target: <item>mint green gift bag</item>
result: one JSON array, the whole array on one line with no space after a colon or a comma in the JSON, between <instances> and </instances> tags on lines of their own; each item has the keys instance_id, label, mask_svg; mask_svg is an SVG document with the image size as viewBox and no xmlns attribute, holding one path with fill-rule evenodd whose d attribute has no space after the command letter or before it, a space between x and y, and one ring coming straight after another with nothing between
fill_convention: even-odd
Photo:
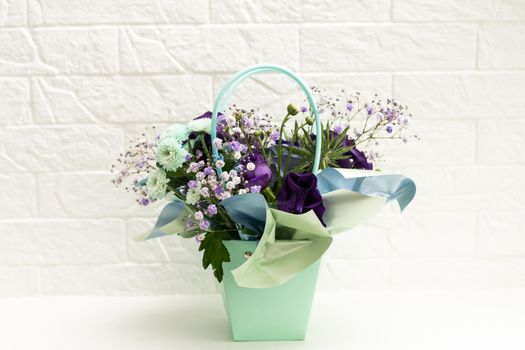
<instances>
[{"instance_id":1,"label":"mint green gift bag","mask_svg":"<svg viewBox=\"0 0 525 350\"><path fill-rule=\"evenodd\" d=\"M242 287L237 284L231 271L234 270L247 261L251 253L255 252L258 243L254 241L242 240L223 241L230 254L230 262L223 264L224 275L219 287L231 328L234 341L265 341L288 340L303 340L305 337L318 275L320 260L316 261L298 274L285 282L276 286L265 288L250 288ZM291 71L283 67L263 64L250 67L234 75L225 85L218 95L214 107L212 115L211 132L212 149L215 159L221 159L214 142L217 129L217 117L227 104L230 96L240 82L254 74L268 72L276 72L288 76L298 84L308 99L315 122L316 129L321 131L321 124L318 110L311 92L307 85ZM312 172L317 174L319 167L322 135L318 135ZM216 169L219 174L222 170Z\"/></svg>"},{"instance_id":2,"label":"mint green gift bag","mask_svg":"<svg viewBox=\"0 0 525 350\"><path fill-rule=\"evenodd\" d=\"M267 288L246 288L238 286L231 272L246 261L245 253L255 251L257 243L253 241L232 240L224 242L230 254L230 263L223 263L224 275L223 280L219 287L231 328L234 341L265 341L288 340L304 340L307 329L312 302L315 290L320 261L320 259L302 272L288 281L275 287Z\"/></svg>"}]
</instances>

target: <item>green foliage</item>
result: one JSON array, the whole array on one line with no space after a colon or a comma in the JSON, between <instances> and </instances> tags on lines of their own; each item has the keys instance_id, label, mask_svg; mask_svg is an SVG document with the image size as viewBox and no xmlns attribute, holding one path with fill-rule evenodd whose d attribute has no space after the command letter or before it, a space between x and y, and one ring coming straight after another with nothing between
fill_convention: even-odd
<instances>
[{"instance_id":1,"label":"green foliage","mask_svg":"<svg viewBox=\"0 0 525 350\"><path fill-rule=\"evenodd\" d=\"M353 146L344 146L344 143L349 127L345 128L341 134L337 135L330 132L330 122L327 122L323 127L323 139L321 151L320 168L321 169L328 167L337 167L337 161L349 157L345 154L355 147ZM300 147L290 147L289 152L300 156L300 160L297 164L293 171L300 172L311 171L313 164L313 160L315 156L316 144L315 140L312 136L310 130L308 130L303 126L298 133L296 137Z\"/></svg>"},{"instance_id":2,"label":"green foliage","mask_svg":"<svg viewBox=\"0 0 525 350\"><path fill-rule=\"evenodd\" d=\"M187 173L185 168L181 167L181 168L177 169L177 171L166 171L166 175L169 179L170 181L169 183L172 188L177 188L181 186L186 185L188 181L194 178L194 174Z\"/></svg>"},{"instance_id":3,"label":"green foliage","mask_svg":"<svg viewBox=\"0 0 525 350\"><path fill-rule=\"evenodd\" d=\"M223 278L223 273L222 262L230 262L230 256L228 251L222 241L225 240L230 240L230 233L223 231L215 231L213 232L208 232L200 244L199 251L204 251L202 260L204 269L207 269L211 265L214 275L219 282L221 282Z\"/></svg>"}]
</instances>

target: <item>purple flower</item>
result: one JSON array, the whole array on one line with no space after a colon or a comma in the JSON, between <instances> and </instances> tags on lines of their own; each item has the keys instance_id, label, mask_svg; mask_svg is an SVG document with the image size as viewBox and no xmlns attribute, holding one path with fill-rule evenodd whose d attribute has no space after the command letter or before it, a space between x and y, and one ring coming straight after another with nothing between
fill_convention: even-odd
<instances>
[{"instance_id":1,"label":"purple flower","mask_svg":"<svg viewBox=\"0 0 525 350\"><path fill-rule=\"evenodd\" d=\"M199 222L199 225L200 229L205 230L207 230L210 226L210 222L206 220L203 220Z\"/></svg>"},{"instance_id":2,"label":"purple flower","mask_svg":"<svg viewBox=\"0 0 525 350\"><path fill-rule=\"evenodd\" d=\"M148 198L144 197L141 197L139 200L139 204L143 206L146 206L150 204L151 202Z\"/></svg>"},{"instance_id":3,"label":"purple flower","mask_svg":"<svg viewBox=\"0 0 525 350\"><path fill-rule=\"evenodd\" d=\"M369 116L373 114L374 110L375 109L371 106L368 106L366 107L367 113Z\"/></svg>"},{"instance_id":4,"label":"purple flower","mask_svg":"<svg viewBox=\"0 0 525 350\"><path fill-rule=\"evenodd\" d=\"M213 113L210 111L208 111L199 116L194 118L194 120L205 119L211 119ZM219 116L220 116L223 114L219 112L218 115Z\"/></svg>"},{"instance_id":5,"label":"purple flower","mask_svg":"<svg viewBox=\"0 0 525 350\"><path fill-rule=\"evenodd\" d=\"M338 135L339 135L343 132L344 128L341 124L340 124L333 126L333 132Z\"/></svg>"},{"instance_id":6,"label":"purple flower","mask_svg":"<svg viewBox=\"0 0 525 350\"><path fill-rule=\"evenodd\" d=\"M192 155L189 153L185 156L185 160L188 161L192 159Z\"/></svg>"},{"instance_id":7,"label":"purple flower","mask_svg":"<svg viewBox=\"0 0 525 350\"><path fill-rule=\"evenodd\" d=\"M324 223L322 217L325 211L321 194L317 188L317 177L312 173L304 173L300 174L291 172L283 178L283 183L277 197L277 205L278 209L290 213L301 214L313 209L314 212L324 226Z\"/></svg>"},{"instance_id":8,"label":"purple flower","mask_svg":"<svg viewBox=\"0 0 525 350\"><path fill-rule=\"evenodd\" d=\"M373 164L369 162L368 161L364 153L364 152L361 151L354 147L350 152L351 154L351 159L353 160L351 168L355 169L359 169L372 170L373 168Z\"/></svg>"},{"instance_id":9,"label":"purple flower","mask_svg":"<svg viewBox=\"0 0 525 350\"><path fill-rule=\"evenodd\" d=\"M253 185L255 186L251 186L250 188L250 192L255 193L259 193L261 190L261 186Z\"/></svg>"},{"instance_id":10,"label":"purple flower","mask_svg":"<svg viewBox=\"0 0 525 350\"><path fill-rule=\"evenodd\" d=\"M373 170L373 164L368 162L366 157L364 153L356 148L354 140L345 137L341 145L343 147L354 147L343 155L348 156L348 158L338 160L337 163L341 168L347 168L358 169Z\"/></svg>"},{"instance_id":11,"label":"purple flower","mask_svg":"<svg viewBox=\"0 0 525 350\"><path fill-rule=\"evenodd\" d=\"M229 144L230 149L235 152L240 152L241 150L241 144L237 141L231 141Z\"/></svg>"},{"instance_id":12,"label":"purple flower","mask_svg":"<svg viewBox=\"0 0 525 350\"><path fill-rule=\"evenodd\" d=\"M211 217L212 216L217 214L217 209L216 205L210 204L207 208L207 215L208 213Z\"/></svg>"},{"instance_id":13,"label":"purple flower","mask_svg":"<svg viewBox=\"0 0 525 350\"><path fill-rule=\"evenodd\" d=\"M217 137L226 140L228 135L224 132L224 129L221 123L218 123L217 128ZM207 119L211 119L213 113L210 111L208 111L199 116L194 118L194 120ZM224 116L223 114L219 112L217 116L217 118L218 122L220 122L224 121ZM205 135L205 140L207 145L211 144L210 137L210 135ZM189 137L191 139L195 139L197 134L198 133L192 132Z\"/></svg>"},{"instance_id":14,"label":"purple flower","mask_svg":"<svg viewBox=\"0 0 525 350\"><path fill-rule=\"evenodd\" d=\"M348 102L346 106L346 107L348 111L352 111L353 109L353 104L352 102Z\"/></svg>"},{"instance_id":15,"label":"purple flower","mask_svg":"<svg viewBox=\"0 0 525 350\"><path fill-rule=\"evenodd\" d=\"M197 188L198 184L197 185L197 181L193 180L190 180L188 183L188 187L191 188Z\"/></svg>"},{"instance_id":16,"label":"purple flower","mask_svg":"<svg viewBox=\"0 0 525 350\"><path fill-rule=\"evenodd\" d=\"M393 129L391 125L389 125L386 127L386 131L389 133L392 133Z\"/></svg>"},{"instance_id":17,"label":"purple flower","mask_svg":"<svg viewBox=\"0 0 525 350\"><path fill-rule=\"evenodd\" d=\"M300 109L301 112L304 113L308 111L308 108L305 106L301 106Z\"/></svg>"},{"instance_id":18,"label":"purple flower","mask_svg":"<svg viewBox=\"0 0 525 350\"><path fill-rule=\"evenodd\" d=\"M386 119L390 122L392 122L396 117L396 116L393 110L389 107L387 107L386 114Z\"/></svg>"},{"instance_id":19,"label":"purple flower","mask_svg":"<svg viewBox=\"0 0 525 350\"><path fill-rule=\"evenodd\" d=\"M275 130L271 132L269 136L270 140L274 141L278 141L280 137L280 134L278 130Z\"/></svg>"},{"instance_id":20,"label":"purple flower","mask_svg":"<svg viewBox=\"0 0 525 350\"><path fill-rule=\"evenodd\" d=\"M254 122L251 118L243 117L243 123L245 127L245 128L249 129L253 129L255 125L254 126Z\"/></svg>"},{"instance_id":21,"label":"purple flower","mask_svg":"<svg viewBox=\"0 0 525 350\"><path fill-rule=\"evenodd\" d=\"M208 175L212 175L214 171L213 170L212 168L208 166L208 168L207 166L204 170L205 175L210 176Z\"/></svg>"},{"instance_id":22,"label":"purple flower","mask_svg":"<svg viewBox=\"0 0 525 350\"><path fill-rule=\"evenodd\" d=\"M349 139L347 135L341 143L340 146L345 148L350 147L354 147L347 152L343 154L349 158L340 159L335 162L342 168L362 169L369 170L373 170L373 164L368 161L364 153L356 148L354 139ZM330 135L332 138L338 136L334 131L330 131ZM315 140L315 135L311 135L312 139Z\"/></svg>"},{"instance_id":23,"label":"purple flower","mask_svg":"<svg viewBox=\"0 0 525 350\"><path fill-rule=\"evenodd\" d=\"M245 169L243 173L245 180L249 181L245 185L246 188L250 188L253 186L260 186L261 190L267 187L270 183L272 176L272 172L266 161L262 157L260 154L255 154L248 156L244 159L243 164ZM253 170L249 170L245 167L248 163L252 163L256 166Z\"/></svg>"}]
</instances>

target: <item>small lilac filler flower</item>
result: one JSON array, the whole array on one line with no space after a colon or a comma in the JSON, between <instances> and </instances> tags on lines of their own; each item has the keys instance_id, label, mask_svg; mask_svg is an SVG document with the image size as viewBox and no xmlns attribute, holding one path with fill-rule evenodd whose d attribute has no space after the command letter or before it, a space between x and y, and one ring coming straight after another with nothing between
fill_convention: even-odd
<instances>
[{"instance_id":1,"label":"small lilac filler flower","mask_svg":"<svg viewBox=\"0 0 525 350\"><path fill-rule=\"evenodd\" d=\"M229 143L229 147L235 152L239 152L241 149L241 144L237 141L233 141Z\"/></svg>"},{"instance_id":2,"label":"small lilac filler flower","mask_svg":"<svg viewBox=\"0 0 525 350\"><path fill-rule=\"evenodd\" d=\"M255 185L250 187L250 192L255 193L259 193L261 190L261 186Z\"/></svg>"},{"instance_id":3,"label":"small lilac filler flower","mask_svg":"<svg viewBox=\"0 0 525 350\"><path fill-rule=\"evenodd\" d=\"M333 126L333 132L337 135L339 135L343 132L344 128L341 124L340 124Z\"/></svg>"},{"instance_id":4,"label":"small lilac filler flower","mask_svg":"<svg viewBox=\"0 0 525 350\"><path fill-rule=\"evenodd\" d=\"M271 132L269 136L270 140L274 141L278 141L280 137L279 131L277 130L275 130Z\"/></svg>"},{"instance_id":5,"label":"small lilac filler flower","mask_svg":"<svg viewBox=\"0 0 525 350\"><path fill-rule=\"evenodd\" d=\"M211 216L218 214L217 213L217 209L216 205L210 204L207 208L207 214Z\"/></svg>"},{"instance_id":6,"label":"small lilac filler flower","mask_svg":"<svg viewBox=\"0 0 525 350\"><path fill-rule=\"evenodd\" d=\"M188 183L188 187L194 189L192 188L197 188L198 184L197 185L197 181L193 180L190 180Z\"/></svg>"},{"instance_id":7,"label":"small lilac filler flower","mask_svg":"<svg viewBox=\"0 0 525 350\"><path fill-rule=\"evenodd\" d=\"M146 206L150 204L151 202L148 198L144 197L141 197L139 200L139 204L143 206Z\"/></svg>"},{"instance_id":8,"label":"small lilac filler flower","mask_svg":"<svg viewBox=\"0 0 525 350\"><path fill-rule=\"evenodd\" d=\"M245 188L250 188L253 186L260 186L261 190L265 188L269 185L272 178L272 171L266 162L260 154L255 154L247 157L244 161L246 165L246 169L243 173L244 179L248 182L245 184ZM253 163L255 167L252 171L247 168L247 163Z\"/></svg>"},{"instance_id":9,"label":"small lilac filler flower","mask_svg":"<svg viewBox=\"0 0 525 350\"><path fill-rule=\"evenodd\" d=\"M206 220L203 220L199 222L199 225L200 229L204 230L208 230L210 226L210 222Z\"/></svg>"}]
</instances>

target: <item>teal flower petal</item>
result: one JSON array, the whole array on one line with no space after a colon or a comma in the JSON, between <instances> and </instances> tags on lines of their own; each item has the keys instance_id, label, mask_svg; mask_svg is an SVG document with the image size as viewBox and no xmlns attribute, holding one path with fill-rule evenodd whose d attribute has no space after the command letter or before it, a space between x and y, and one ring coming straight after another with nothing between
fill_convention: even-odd
<instances>
[{"instance_id":1,"label":"teal flower petal","mask_svg":"<svg viewBox=\"0 0 525 350\"><path fill-rule=\"evenodd\" d=\"M181 143L185 142L188 138L192 130L187 127L186 125L178 124L173 124L167 128L161 136L161 140L172 138L180 142Z\"/></svg>"},{"instance_id":2,"label":"teal flower petal","mask_svg":"<svg viewBox=\"0 0 525 350\"><path fill-rule=\"evenodd\" d=\"M159 144L157 156L157 160L163 167L165 169L169 171L175 171L183 165L186 160L186 156L189 152L182 146L181 142L173 138L166 138L161 140Z\"/></svg>"},{"instance_id":3,"label":"teal flower petal","mask_svg":"<svg viewBox=\"0 0 525 350\"><path fill-rule=\"evenodd\" d=\"M166 194L167 186L169 182L169 179L167 179L165 171L160 168L157 172L149 176L146 182L146 186L148 194L150 198L158 200L164 198Z\"/></svg>"}]
</instances>

